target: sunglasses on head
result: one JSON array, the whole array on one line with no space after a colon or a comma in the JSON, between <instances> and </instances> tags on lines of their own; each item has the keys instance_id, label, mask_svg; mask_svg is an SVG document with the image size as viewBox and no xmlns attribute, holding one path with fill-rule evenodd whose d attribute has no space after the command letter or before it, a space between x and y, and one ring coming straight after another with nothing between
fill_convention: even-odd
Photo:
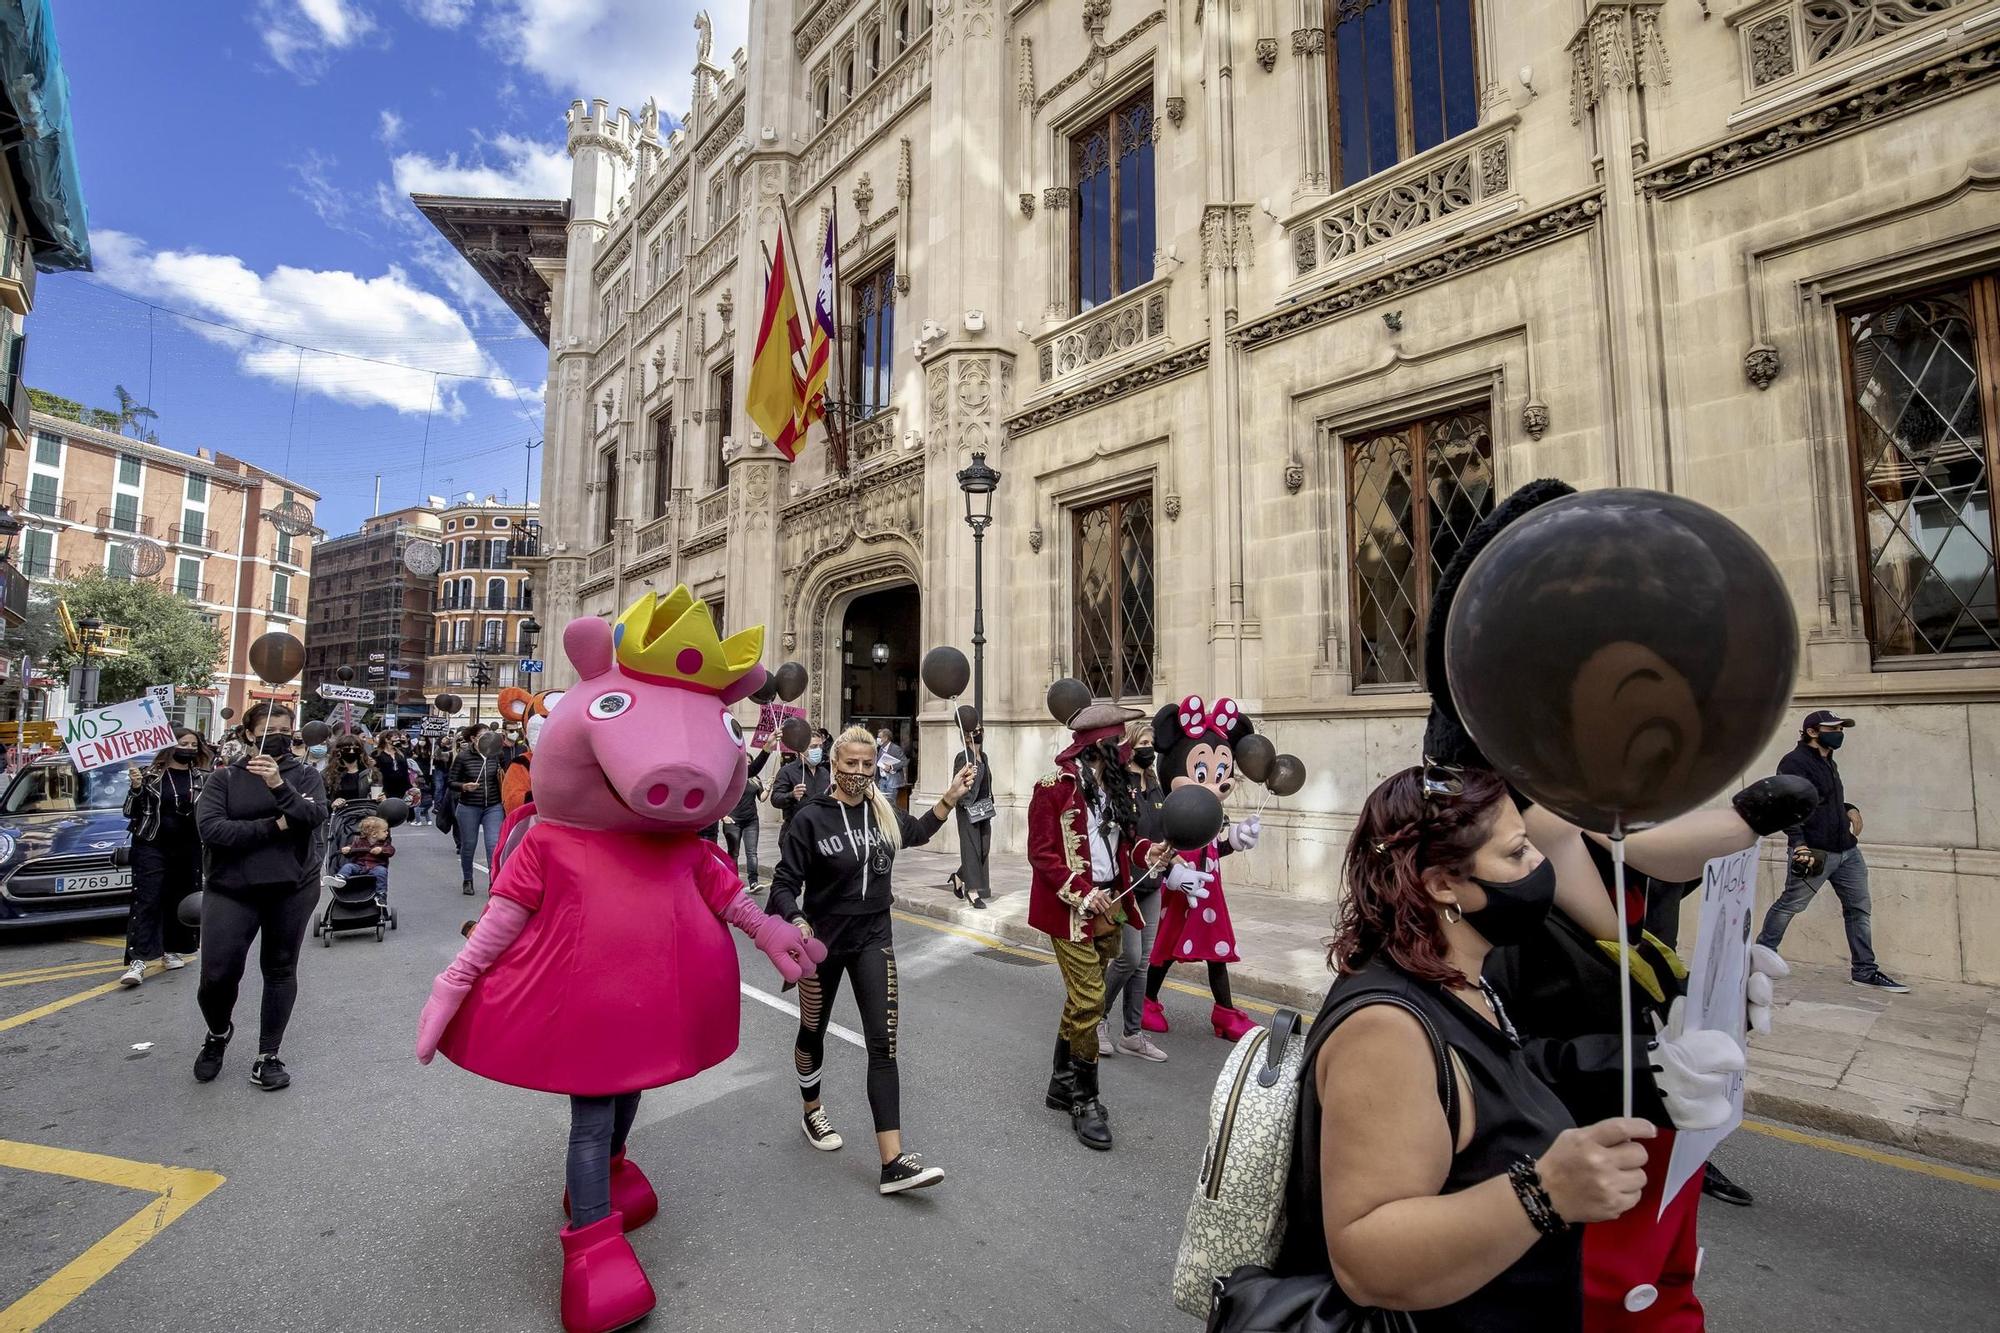
<instances>
[{"instance_id":1,"label":"sunglasses on head","mask_svg":"<svg viewBox=\"0 0 2000 1333\"><path fill-rule=\"evenodd\" d=\"M1461 766L1445 765L1425 756L1420 777L1421 793L1426 804L1440 798L1454 798L1462 794L1464 789L1464 770Z\"/></svg>"}]
</instances>

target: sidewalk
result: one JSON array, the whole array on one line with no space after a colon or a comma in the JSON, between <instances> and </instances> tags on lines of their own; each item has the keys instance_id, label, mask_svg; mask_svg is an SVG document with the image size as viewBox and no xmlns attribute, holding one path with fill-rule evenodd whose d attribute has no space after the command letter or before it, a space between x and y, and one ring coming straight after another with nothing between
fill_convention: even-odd
<instances>
[{"instance_id":1,"label":"sidewalk","mask_svg":"<svg viewBox=\"0 0 2000 1333\"><path fill-rule=\"evenodd\" d=\"M1754 1039L1746 1103L1749 1113L1918 1152L1977 1167L2000 1170L2000 990L1939 982L1921 982L1908 995L1888 995L1853 987L1843 968L1797 965L1791 978L1778 984L1772 1035ZM1330 981L1323 947L1332 930L1329 904L1233 890L1227 896L1243 963L1231 967L1239 994L1315 1013ZM941 886L957 865L957 855L910 849L898 854L898 907L1021 944L1046 948L1046 937L1026 925L1029 867L1018 857L997 857L990 868L993 895L986 910L973 910ZM1199 987L1206 985L1199 968L1180 968L1174 979Z\"/></svg>"}]
</instances>

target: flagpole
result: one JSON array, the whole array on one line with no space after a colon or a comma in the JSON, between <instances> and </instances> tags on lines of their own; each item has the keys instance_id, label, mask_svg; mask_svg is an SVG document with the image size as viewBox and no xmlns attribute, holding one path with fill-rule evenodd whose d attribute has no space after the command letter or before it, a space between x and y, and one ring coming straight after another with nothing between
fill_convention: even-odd
<instances>
[{"instance_id":1,"label":"flagpole","mask_svg":"<svg viewBox=\"0 0 2000 1333\"><path fill-rule=\"evenodd\" d=\"M841 317L844 291L837 234L837 214L838 206L837 187L830 187L831 205L828 222L834 274L833 293L834 336L833 343L834 376L841 390L840 430L835 438L835 458L837 470L843 476L849 472L851 459L847 434L847 412L852 408L846 396L849 388ZM829 412L827 418L831 423L837 414Z\"/></svg>"}]
</instances>

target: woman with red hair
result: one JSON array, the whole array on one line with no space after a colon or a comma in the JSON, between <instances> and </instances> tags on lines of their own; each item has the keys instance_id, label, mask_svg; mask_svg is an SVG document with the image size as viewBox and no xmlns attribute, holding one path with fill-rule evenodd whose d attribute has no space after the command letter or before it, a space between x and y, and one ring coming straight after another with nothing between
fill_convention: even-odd
<instances>
[{"instance_id":1,"label":"woman with red hair","mask_svg":"<svg viewBox=\"0 0 2000 1333\"><path fill-rule=\"evenodd\" d=\"M1619 1216L1640 1198L1650 1123L1618 1118L1579 1128L1538 1072L1548 1052L1518 1036L1481 971L1489 951L1540 929L1558 895L1557 868L1537 850L1502 781L1488 772L1425 766L1393 774L1369 796L1346 852L1347 885L1328 962L1340 972L1312 1029L1281 1274L1330 1273L1355 1303L1412 1312L1420 1333L1573 1333L1582 1326L1580 1225Z\"/></svg>"}]
</instances>

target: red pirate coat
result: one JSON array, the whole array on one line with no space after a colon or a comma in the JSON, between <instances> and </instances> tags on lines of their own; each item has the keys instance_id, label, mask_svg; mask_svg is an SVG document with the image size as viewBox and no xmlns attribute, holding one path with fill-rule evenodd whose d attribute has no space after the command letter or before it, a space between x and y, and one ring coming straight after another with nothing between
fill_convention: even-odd
<instances>
[{"instance_id":1,"label":"red pirate coat","mask_svg":"<svg viewBox=\"0 0 2000 1333\"><path fill-rule=\"evenodd\" d=\"M1028 811L1027 848L1032 875L1028 917L1030 926L1060 941L1079 943L1114 928L1113 924L1084 910L1082 903L1097 886L1092 879L1090 857L1086 847L1088 816L1073 759L1061 759L1056 770L1038 780ZM1131 881L1133 839L1120 839L1117 860L1117 881L1108 891L1122 895ZM1136 909L1127 897L1124 909L1137 925Z\"/></svg>"}]
</instances>

